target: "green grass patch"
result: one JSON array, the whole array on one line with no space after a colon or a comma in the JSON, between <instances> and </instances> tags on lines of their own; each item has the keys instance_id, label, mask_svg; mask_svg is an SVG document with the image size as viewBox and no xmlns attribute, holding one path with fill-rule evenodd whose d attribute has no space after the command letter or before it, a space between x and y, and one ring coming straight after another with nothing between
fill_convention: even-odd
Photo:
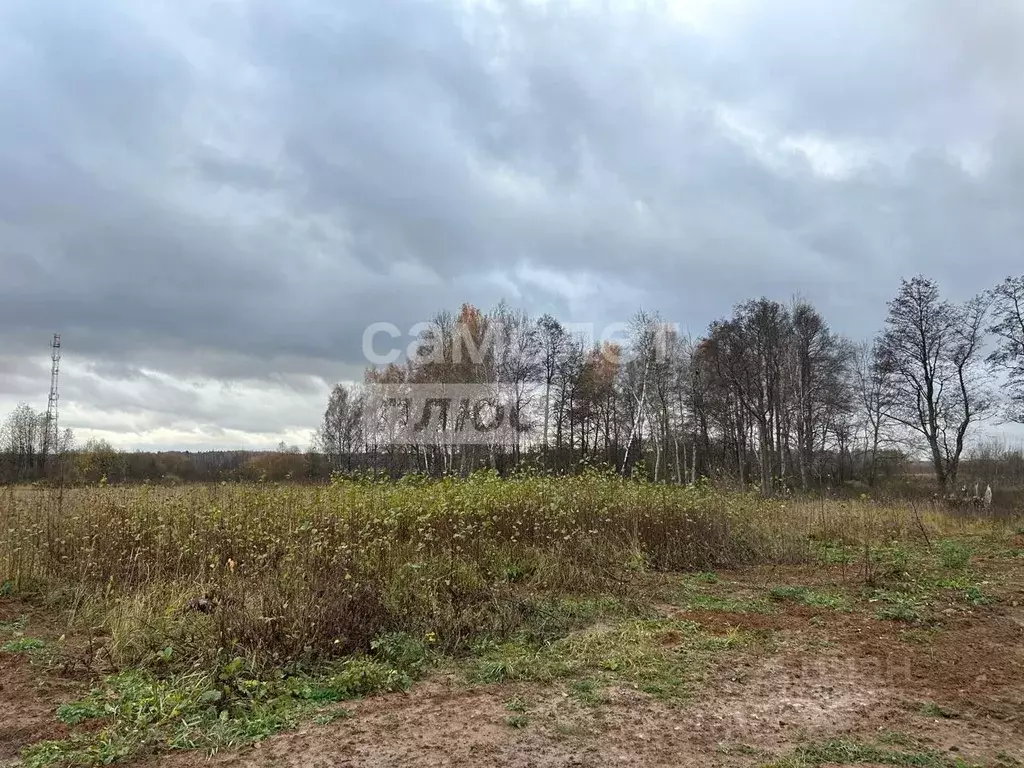
<instances>
[{"instance_id":1,"label":"green grass patch","mask_svg":"<svg viewBox=\"0 0 1024 768\"><path fill-rule=\"evenodd\" d=\"M694 622L675 620L639 620L623 622L613 627L583 631L544 645L513 642L495 645L469 663L469 676L472 681L491 683L515 680L548 682L560 679L585 678L592 682L580 682L577 691L582 696L589 687L615 683L627 684L665 700L685 698L699 681L702 673L716 653L739 647L750 641L751 635L737 632L724 636L709 635Z\"/></svg>"},{"instance_id":2,"label":"green grass patch","mask_svg":"<svg viewBox=\"0 0 1024 768\"><path fill-rule=\"evenodd\" d=\"M885 586L865 592L869 602L880 603L875 616L880 619L919 623L928 621L936 606L943 604L957 603L983 607L997 601L983 586L988 582L980 581L978 575L965 568L944 569L935 564L912 573L904 572L898 577L887 580Z\"/></svg>"},{"instance_id":3,"label":"green grass patch","mask_svg":"<svg viewBox=\"0 0 1024 768\"><path fill-rule=\"evenodd\" d=\"M848 740L834 740L825 742L802 745L795 750L793 754L774 763L770 764L770 768L814 768L828 764L846 765L867 764L894 766L905 768L975 768L976 764L970 763L959 757L951 757L945 753L932 750L919 750L893 749L885 745L866 744Z\"/></svg>"},{"instance_id":4,"label":"green grass patch","mask_svg":"<svg viewBox=\"0 0 1024 768\"><path fill-rule=\"evenodd\" d=\"M871 562L876 574L876 578L888 581L901 581L911 576L911 572L918 572L922 566L923 556L921 552L908 546L904 542L893 541L884 545L871 548L870 553Z\"/></svg>"},{"instance_id":5,"label":"green grass patch","mask_svg":"<svg viewBox=\"0 0 1024 768\"><path fill-rule=\"evenodd\" d=\"M529 706L527 702L520 697L516 696L505 701L505 708L509 711L515 713L524 713L529 710Z\"/></svg>"},{"instance_id":6,"label":"green grass patch","mask_svg":"<svg viewBox=\"0 0 1024 768\"><path fill-rule=\"evenodd\" d=\"M874 603L879 603L875 613L876 619L883 620L916 623L924 622L927 608L927 604L920 596L904 592L885 590L874 590L868 599Z\"/></svg>"},{"instance_id":7,"label":"green grass patch","mask_svg":"<svg viewBox=\"0 0 1024 768\"><path fill-rule=\"evenodd\" d=\"M946 539L936 543L936 554L940 567L949 570L964 570L969 563L973 553L973 548L964 541Z\"/></svg>"},{"instance_id":8,"label":"green grass patch","mask_svg":"<svg viewBox=\"0 0 1024 768\"><path fill-rule=\"evenodd\" d=\"M978 586L970 585L959 593L962 600L967 603L974 606L982 606L991 604L996 602L995 598L987 594Z\"/></svg>"},{"instance_id":9,"label":"green grass patch","mask_svg":"<svg viewBox=\"0 0 1024 768\"><path fill-rule=\"evenodd\" d=\"M726 596L712 595L701 593L687 593L680 600L680 606L687 610L702 610L732 613L773 613L777 609L769 602L762 599L749 599Z\"/></svg>"},{"instance_id":10,"label":"green grass patch","mask_svg":"<svg viewBox=\"0 0 1024 768\"><path fill-rule=\"evenodd\" d=\"M26 637L20 637L6 642L0 645L0 652L13 653L28 653L42 649L46 647L47 643L41 639Z\"/></svg>"},{"instance_id":11,"label":"green grass patch","mask_svg":"<svg viewBox=\"0 0 1024 768\"><path fill-rule=\"evenodd\" d=\"M808 606L826 608L834 610L850 610L850 602L847 597L839 593L816 590L803 586L780 585L770 589L768 595L770 599L781 602L791 602Z\"/></svg>"},{"instance_id":12,"label":"green grass patch","mask_svg":"<svg viewBox=\"0 0 1024 768\"><path fill-rule=\"evenodd\" d=\"M914 739L906 733L901 731L883 731L878 738L878 742L883 745L898 746L911 748L915 748L917 745Z\"/></svg>"},{"instance_id":13,"label":"green grass patch","mask_svg":"<svg viewBox=\"0 0 1024 768\"><path fill-rule=\"evenodd\" d=\"M215 672L172 673L162 677L143 669L131 669L107 678L84 699L62 705L56 715L65 724L75 725L93 718L106 718L110 724L94 733L76 733L66 739L40 742L25 749L21 757L26 768L106 764L153 752L183 749L216 750L258 742L278 732L296 727L305 718L315 717L314 722L325 723L347 715L333 704L377 692L407 689L426 666L426 655L415 642L400 635L388 635L375 642L373 655L356 656L320 669L319 673L286 675L280 670L264 678L254 673L240 657L232 660Z\"/></svg>"},{"instance_id":14,"label":"green grass patch","mask_svg":"<svg viewBox=\"0 0 1024 768\"><path fill-rule=\"evenodd\" d=\"M858 549L844 542L830 539L822 541L813 542L816 558L822 565L848 565L856 562L858 555Z\"/></svg>"},{"instance_id":15,"label":"green grass patch","mask_svg":"<svg viewBox=\"0 0 1024 768\"><path fill-rule=\"evenodd\" d=\"M318 714L311 721L317 725L327 725L341 719L345 719L352 716L352 711L342 708L338 708Z\"/></svg>"},{"instance_id":16,"label":"green grass patch","mask_svg":"<svg viewBox=\"0 0 1024 768\"><path fill-rule=\"evenodd\" d=\"M529 719L526 715L520 714L516 714L510 715L505 719L506 724L511 728L516 729L521 729L526 727L529 723Z\"/></svg>"},{"instance_id":17,"label":"green grass patch","mask_svg":"<svg viewBox=\"0 0 1024 768\"><path fill-rule=\"evenodd\" d=\"M761 750L747 744L741 743L735 744L719 744L716 748L716 752L723 755L738 755L753 756L761 754Z\"/></svg>"},{"instance_id":18,"label":"green grass patch","mask_svg":"<svg viewBox=\"0 0 1024 768\"><path fill-rule=\"evenodd\" d=\"M569 696L578 703L587 707L596 707L607 703L609 700L603 691L604 687L601 681L589 678L582 678L584 679L575 680L570 683L568 689Z\"/></svg>"},{"instance_id":19,"label":"green grass patch","mask_svg":"<svg viewBox=\"0 0 1024 768\"><path fill-rule=\"evenodd\" d=\"M720 580L718 574L713 571L706 571L693 574L688 578L695 583L712 584L717 584Z\"/></svg>"}]
</instances>

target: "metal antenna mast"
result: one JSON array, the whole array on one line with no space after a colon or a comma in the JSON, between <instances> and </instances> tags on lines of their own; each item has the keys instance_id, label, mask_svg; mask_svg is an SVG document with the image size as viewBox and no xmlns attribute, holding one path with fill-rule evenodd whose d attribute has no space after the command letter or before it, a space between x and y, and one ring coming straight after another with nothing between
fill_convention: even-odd
<instances>
[{"instance_id":1,"label":"metal antenna mast","mask_svg":"<svg viewBox=\"0 0 1024 768\"><path fill-rule=\"evenodd\" d=\"M43 448L43 457L44 465L51 451L55 452L59 450L58 405L59 400L58 385L59 370L61 357L61 339L60 334L54 334L51 344L51 381L45 425L45 430Z\"/></svg>"}]
</instances>

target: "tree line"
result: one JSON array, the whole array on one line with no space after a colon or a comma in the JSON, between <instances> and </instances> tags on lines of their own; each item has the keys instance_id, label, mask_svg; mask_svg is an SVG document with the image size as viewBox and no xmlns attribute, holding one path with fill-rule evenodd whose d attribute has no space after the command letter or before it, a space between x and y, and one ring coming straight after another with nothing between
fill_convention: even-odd
<instances>
[{"instance_id":1,"label":"tree line","mask_svg":"<svg viewBox=\"0 0 1024 768\"><path fill-rule=\"evenodd\" d=\"M745 301L695 339L682 336L656 313L638 312L622 341L589 343L548 314L536 319L503 303L487 313L467 304L457 313L439 312L405 362L367 368L362 383L337 385L332 392L316 440L317 449L337 471L370 465L393 472L464 473L487 466L506 472L524 463L565 472L584 463L597 464L657 482L693 482L702 477L733 479L741 485L756 484L764 493L858 480L871 484L897 470L907 456L926 455L942 493L955 490L965 447L979 424L991 418L1024 422L1024 277L1010 278L992 290L960 303L943 298L936 282L919 275L902 281L876 338L859 344L834 332L813 304L799 299L786 304L766 298ZM393 423L378 417L385 405L374 398L381 385L409 387L428 385L478 385L516 417L523 432L512 441L464 444L453 438L467 414L442 412L425 441L393 440Z\"/></svg>"},{"instance_id":2,"label":"tree line","mask_svg":"<svg viewBox=\"0 0 1024 768\"><path fill-rule=\"evenodd\" d=\"M188 451L120 451L103 439L91 439L78 445L71 430L64 430L58 448L46 455L43 450L45 412L36 411L26 404L19 404L0 426L0 484L42 481L71 484L108 482L119 483L151 481L169 483L303 479L317 480L329 479L332 473L323 456L281 443L275 451L232 450Z\"/></svg>"},{"instance_id":3,"label":"tree line","mask_svg":"<svg viewBox=\"0 0 1024 768\"><path fill-rule=\"evenodd\" d=\"M799 299L786 303L764 298L743 302L694 339L681 334L654 312L638 312L620 339L592 342L550 315L534 318L503 303L486 312L470 305L437 315L404 361L367 368L362 382L335 385L313 443L307 451L281 445L278 451L148 452L122 453L95 439L78 448L67 429L46 456L45 415L21 404L0 426L0 482L61 478L69 482L161 480L202 481L233 479L326 479L336 472L467 473L487 466L504 473L528 466L564 473L593 465L656 482L693 483L704 477L758 487L765 493L858 481L871 485L899 471L908 456L926 456L942 493L956 490L964 453L978 425L988 419L1024 422L1024 277L1008 278L995 288L960 304L943 298L935 281L919 276L902 281L876 338L859 343L835 333L813 304ZM468 413L444 409L416 441L398 440L379 393L471 384L517 420L512 439L463 442L459 438Z\"/></svg>"}]
</instances>

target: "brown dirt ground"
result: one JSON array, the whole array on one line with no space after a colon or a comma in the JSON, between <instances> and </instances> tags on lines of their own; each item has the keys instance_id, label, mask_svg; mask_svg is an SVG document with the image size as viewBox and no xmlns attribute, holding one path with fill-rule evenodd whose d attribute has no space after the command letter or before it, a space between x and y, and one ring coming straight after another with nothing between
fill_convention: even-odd
<instances>
[{"instance_id":1,"label":"brown dirt ground","mask_svg":"<svg viewBox=\"0 0 1024 768\"><path fill-rule=\"evenodd\" d=\"M160 756L142 762L150 768L220 767L383 768L498 765L502 768L553 768L557 766L758 766L806 741L845 738L868 742L895 732L909 735L920 745L988 764L1001 754L1024 762L1024 569L1019 561L999 564L998 604L976 607L954 604L942 611L940 632L879 620L866 611L839 612L784 604L776 614L685 611L665 606L666 614L694 620L716 634L738 628L757 632L767 642L723 657L693 701L673 707L627 687L609 690L607 703L588 708L567 695L565 685L505 684L468 688L453 677L437 676L406 693L379 696L346 705L353 717L276 736L257 746L208 758L191 752ZM0 656L0 765L26 743L63 734L53 715L57 700L81 682L44 680L20 657ZM761 594L771 584L829 584L840 580L837 571L801 568L723 572L721 590L737 596ZM529 704L526 727L510 728L505 702L516 696ZM956 717L935 719L920 713L922 702L934 702ZM0 603L0 621L18 607Z\"/></svg>"},{"instance_id":2,"label":"brown dirt ground","mask_svg":"<svg viewBox=\"0 0 1024 768\"><path fill-rule=\"evenodd\" d=\"M64 738L70 730L55 718L55 711L59 703L75 698L83 689L83 677L76 674L58 675L35 668L26 654L0 653L0 767L14 763L22 746L42 740ZM26 636L53 641L61 635L59 627L48 613L24 602L8 598L0 598L0 622L12 621L21 617L28 617ZM1 637L0 642L7 641L9 637Z\"/></svg>"}]
</instances>

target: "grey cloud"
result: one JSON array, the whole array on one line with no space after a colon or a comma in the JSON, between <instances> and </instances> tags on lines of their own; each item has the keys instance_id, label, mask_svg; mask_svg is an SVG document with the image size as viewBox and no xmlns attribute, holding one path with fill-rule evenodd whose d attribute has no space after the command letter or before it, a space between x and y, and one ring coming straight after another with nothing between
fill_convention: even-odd
<instances>
[{"instance_id":1,"label":"grey cloud","mask_svg":"<svg viewBox=\"0 0 1024 768\"><path fill-rule=\"evenodd\" d=\"M594 323L622 320L642 303L697 331L736 302L765 292L783 299L799 293L819 303L840 331L863 337L873 333L901 274L934 274L955 296L981 290L1016 269L1024 225L1017 209L1024 192L1024 112L1015 96L1024 89L1024 12L1014 0L891 3L854 0L733 3L697 29L668 20L665 3L502 2L498 3L303 0L293 3L99 0L90 4L14 0L0 11L0 397L19 397L46 370L24 373L56 328L91 374L73 394L93 425L124 412L150 427L175 421L250 429L287 426L261 410L251 418L207 412L165 379L140 382L143 370L183 381L258 382L304 397L322 383L359 374L363 328L385 320L404 328L467 300L487 307L500 299ZM583 306L554 283L521 277L523 268L596 287ZM141 386L162 398L121 399L121 387ZM839 158L842 172L825 173L815 150Z\"/></svg>"}]
</instances>

